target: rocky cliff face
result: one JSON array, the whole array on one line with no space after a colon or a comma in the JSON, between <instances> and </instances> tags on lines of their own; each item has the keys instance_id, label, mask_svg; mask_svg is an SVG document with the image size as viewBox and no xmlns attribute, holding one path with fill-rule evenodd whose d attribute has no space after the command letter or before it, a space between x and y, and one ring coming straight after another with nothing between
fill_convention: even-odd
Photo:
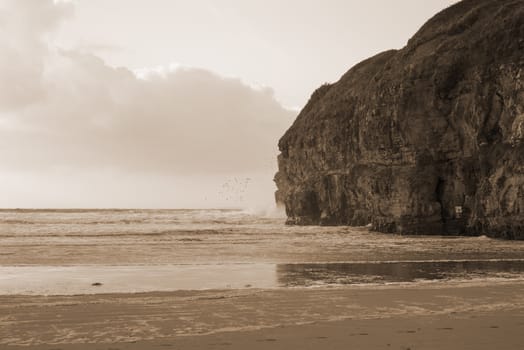
<instances>
[{"instance_id":1,"label":"rocky cliff face","mask_svg":"<svg viewBox=\"0 0 524 350\"><path fill-rule=\"evenodd\" d=\"M371 223L375 231L426 234L465 234L524 239L524 0L465 0L443 11L428 21L403 49L381 53L353 67L336 83L319 87L292 126L280 140L279 172L274 176L278 188L276 199L285 205L289 224L364 225Z\"/></svg>"}]
</instances>

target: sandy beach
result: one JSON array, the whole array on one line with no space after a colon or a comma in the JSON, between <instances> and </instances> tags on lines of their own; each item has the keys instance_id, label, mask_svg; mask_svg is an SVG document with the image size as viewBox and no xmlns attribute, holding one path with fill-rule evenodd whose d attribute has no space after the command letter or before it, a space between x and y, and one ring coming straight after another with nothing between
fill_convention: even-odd
<instances>
[{"instance_id":1,"label":"sandy beach","mask_svg":"<svg viewBox=\"0 0 524 350\"><path fill-rule=\"evenodd\" d=\"M0 296L0 348L8 350L21 349L34 350L119 349L286 349L293 348L316 349L520 349L524 343L524 282L492 282L488 284L472 282L452 283L429 283L425 285L362 286L349 288L310 288L259 290L218 290L131 294L103 294L68 296Z\"/></svg>"},{"instance_id":2,"label":"sandy beach","mask_svg":"<svg viewBox=\"0 0 524 350\"><path fill-rule=\"evenodd\" d=\"M483 237L411 236L388 235L371 232L366 228L285 226L282 219L264 218L238 211L189 210L125 211L98 210L94 211L0 211L0 247L0 350L45 350L258 349L521 349L524 342L524 242L510 242Z\"/></svg>"}]
</instances>

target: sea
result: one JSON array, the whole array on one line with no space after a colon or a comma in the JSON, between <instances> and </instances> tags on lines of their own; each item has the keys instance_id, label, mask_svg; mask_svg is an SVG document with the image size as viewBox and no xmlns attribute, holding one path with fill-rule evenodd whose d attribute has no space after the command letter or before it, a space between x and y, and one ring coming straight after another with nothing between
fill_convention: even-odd
<instances>
[{"instance_id":1,"label":"sea","mask_svg":"<svg viewBox=\"0 0 524 350\"><path fill-rule=\"evenodd\" d=\"M132 293L160 291L235 289L324 288L348 288L364 286L429 284L444 285L454 282L490 283L494 281L524 280L524 242L492 239L487 237L413 236L372 232L368 227L341 227L287 226L282 213L216 209L180 210L104 209L60 210L0 209L0 295L72 295L110 293Z\"/></svg>"}]
</instances>

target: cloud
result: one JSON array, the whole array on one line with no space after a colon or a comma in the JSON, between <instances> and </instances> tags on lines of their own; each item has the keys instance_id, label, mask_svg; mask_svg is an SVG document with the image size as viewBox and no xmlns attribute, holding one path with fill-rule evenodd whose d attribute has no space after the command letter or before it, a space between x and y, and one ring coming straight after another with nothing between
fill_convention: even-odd
<instances>
[{"instance_id":1,"label":"cloud","mask_svg":"<svg viewBox=\"0 0 524 350\"><path fill-rule=\"evenodd\" d=\"M82 51L57 49L51 44L52 32L62 21L73 13L73 5L67 2L19 0L0 1L0 169L4 171L25 171L35 174L63 169L70 171L92 171L96 169L111 169L122 173L151 174L162 176L218 175L273 172L277 140L291 122L296 113L285 109L277 102L271 89L251 87L238 79L222 77L203 69L176 67L145 69L137 73L125 68L110 67L97 56Z\"/></svg>"},{"instance_id":2,"label":"cloud","mask_svg":"<svg viewBox=\"0 0 524 350\"><path fill-rule=\"evenodd\" d=\"M28 103L41 99L45 92L40 80L44 69L44 61L48 52L44 40L45 34L54 29L60 21L72 13L72 5L63 3L58 4L48 1L14 0L0 0L0 110L8 110L21 107Z\"/></svg>"},{"instance_id":3,"label":"cloud","mask_svg":"<svg viewBox=\"0 0 524 350\"><path fill-rule=\"evenodd\" d=\"M279 106L270 89L254 90L237 79L223 78L205 70L180 68L162 73L149 73L145 79L138 79L130 70L111 68L95 56L66 51L55 53L53 65L47 65L42 79L46 97L36 102L30 101L7 119L19 125L19 131L2 136L3 150L17 151L3 154L3 164L22 167L45 167L63 165L88 167L93 166L112 166L131 170L176 173L199 172L222 172L263 170L274 155L276 140L290 122L293 114Z\"/></svg>"}]
</instances>

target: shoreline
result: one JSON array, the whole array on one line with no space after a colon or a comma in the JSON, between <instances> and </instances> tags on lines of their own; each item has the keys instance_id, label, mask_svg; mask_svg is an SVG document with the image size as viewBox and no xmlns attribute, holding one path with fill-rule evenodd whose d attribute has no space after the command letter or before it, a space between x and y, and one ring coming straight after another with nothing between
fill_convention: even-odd
<instances>
[{"instance_id":1,"label":"shoreline","mask_svg":"<svg viewBox=\"0 0 524 350\"><path fill-rule=\"evenodd\" d=\"M522 347L524 324L524 309L520 309L518 314L503 312L490 312L482 314L466 314L461 317L447 316L395 317L385 319L346 320L250 330L231 331L195 336L166 337L157 339L127 342L75 344L61 344L29 346L7 346L4 350L137 350L160 349L231 349L235 350L254 349L273 349L277 350L300 349L329 349L333 350L360 349L393 349L410 350L421 349L444 350L485 350L500 349L514 350Z\"/></svg>"},{"instance_id":2,"label":"shoreline","mask_svg":"<svg viewBox=\"0 0 524 350\"><path fill-rule=\"evenodd\" d=\"M162 347L192 349L211 348L252 349L298 347L341 349L349 344L366 348L387 348L377 340L391 339L390 344L403 344L414 349L423 344L432 349L449 348L437 346L438 336L450 335L436 328L452 328L454 340L461 338L483 350L482 343L493 345L496 340L499 349L512 344L506 337L513 337L515 341L524 345L524 297L522 293L524 282L505 281L478 285L467 284L453 285L443 283L439 286L418 286L371 288L309 288L262 290L217 290L62 296L0 296L0 349L50 350L105 349L146 349ZM396 333L403 330L413 330L416 332ZM440 341L449 345L446 337ZM364 332L371 336L357 336ZM261 339L276 339L269 341L257 341ZM486 328L492 325L500 328Z\"/></svg>"},{"instance_id":3,"label":"shoreline","mask_svg":"<svg viewBox=\"0 0 524 350\"><path fill-rule=\"evenodd\" d=\"M339 262L317 263L287 263L283 264L263 263L184 264L156 265L109 265L43 266L0 266L0 295L65 296L95 295L189 291L258 289L259 290L276 290L290 288L343 288L350 289L373 288L408 288L412 286L432 286L485 285L492 283L517 282L524 282L524 259L491 259L461 260L445 259L447 260L415 261L411 260L399 261Z\"/></svg>"}]
</instances>

